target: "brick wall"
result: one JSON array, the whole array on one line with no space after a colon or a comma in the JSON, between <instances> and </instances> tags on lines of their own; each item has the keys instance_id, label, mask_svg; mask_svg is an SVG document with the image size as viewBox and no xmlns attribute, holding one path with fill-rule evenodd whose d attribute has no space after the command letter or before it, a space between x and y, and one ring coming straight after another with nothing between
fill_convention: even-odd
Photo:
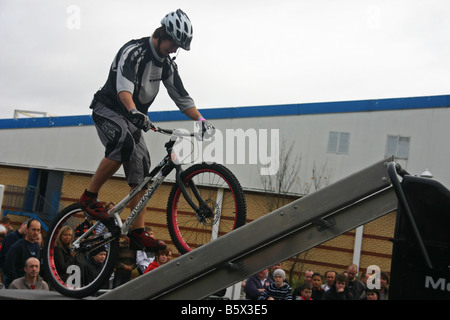
<instances>
[{"instance_id":1,"label":"brick wall","mask_svg":"<svg viewBox=\"0 0 450 320\"><path fill-rule=\"evenodd\" d=\"M327 270L333 270L339 273L343 272L353 262L353 254L356 230L353 230L326 242L300 255L294 269L296 278L305 270L310 269L323 275ZM365 271L369 265L375 265L379 266L381 270L389 273L391 262L392 244L390 240L394 236L395 213L391 213L365 225L364 229L360 261L360 272ZM282 265L286 270L290 270L294 262L295 258L291 258Z\"/></svg>"},{"instance_id":2,"label":"brick wall","mask_svg":"<svg viewBox=\"0 0 450 320\"><path fill-rule=\"evenodd\" d=\"M11 185L25 187L27 186L29 173L29 168L14 167L4 166L0 166L0 184L5 185ZM18 216L9 216L11 222L11 226L16 230L26 218ZM1 211L2 216L4 207L2 206Z\"/></svg>"},{"instance_id":3,"label":"brick wall","mask_svg":"<svg viewBox=\"0 0 450 320\"><path fill-rule=\"evenodd\" d=\"M355 237L355 229L324 243L300 255L293 270L296 278L308 268L323 274L328 270L344 271L352 262ZM368 266L374 264L379 266L381 270L390 271L392 243L388 240L394 236L395 218L395 213L392 213L366 224L364 228L360 266L361 271L365 270ZM171 188L171 184L163 184L147 205L146 224L153 228L157 238L164 240L176 255L177 251L173 245L167 230L166 213L167 199ZM64 177L61 203L65 206L77 201L91 179L90 175L75 173L67 173ZM130 190L125 179L121 178L113 178L106 183L99 194L99 200L105 203L111 201L118 203ZM0 166L0 184L26 186L28 179L29 169L4 166ZM247 222L252 221L268 213L263 194L252 192L246 194L247 208ZM295 260L295 257L283 262L283 267L288 273ZM24 218L11 217L17 226ZM127 217L129 210L124 210L122 219Z\"/></svg>"}]
</instances>

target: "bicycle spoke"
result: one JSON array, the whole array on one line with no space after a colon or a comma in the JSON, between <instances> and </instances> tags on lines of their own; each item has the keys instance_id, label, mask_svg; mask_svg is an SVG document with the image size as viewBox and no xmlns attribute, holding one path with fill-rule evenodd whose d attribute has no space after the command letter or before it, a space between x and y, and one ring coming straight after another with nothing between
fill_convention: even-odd
<instances>
[{"instance_id":1,"label":"bicycle spoke","mask_svg":"<svg viewBox=\"0 0 450 320\"><path fill-rule=\"evenodd\" d=\"M54 224L48 233L44 253L44 267L47 273L47 277L52 286L58 291L66 295L76 297L81 297L95 293L105 282L110 276L116 255L118 238L111 236L111 233L100 225L96 233L91 227L91 223L88 220L78 204L74 204L61 212L56 219ZM61 232L70 231L75 235L70 244L73 244L74 239L80 238L78 246L71 245L67 246L63 245L61 241Z\"/></svg>"},{"instance_id":2,"label":"bicycle spoke","mask_svg":"<svg viewBox=\"0 0 450 320\"><path fill-rule=\"evenodd\" d=\"M175 188L173 194L169 200L168 222L169 230L176 245L180 252L184 253L213 240L231 231L245 223L245 204L243 197L242 190L237 185L234 177L228 176L229 172L224 173L216 171L217 165L212 166L204 165L199 169L186 172L185 182L185 186L188 196L192 199L196 199L193 191L187 181L193 181L203 201L206 206L200 206L199 212L195 212L184 198L179 188Z\"/></svg>"}]
</instances>

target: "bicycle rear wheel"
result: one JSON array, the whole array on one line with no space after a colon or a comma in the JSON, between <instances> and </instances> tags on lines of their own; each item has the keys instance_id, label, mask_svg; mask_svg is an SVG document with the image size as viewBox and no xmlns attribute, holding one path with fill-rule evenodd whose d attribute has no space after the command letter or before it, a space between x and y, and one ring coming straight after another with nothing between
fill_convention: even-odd
<instances>
[{"instance_id":1,"label":"bicycle rear wheel","mask_svg":"<svg viewBox=\"0 0 450 320\"><path fill-rule=\"evenodd\" d=\"M192 181L200 194L206 206L202 207L200 212L196 213L185 199L179 186L175 184L171 191L168 202L167 211L167 222L170 235L173 242L180 253L184 254L245 224L246 216L246 204L243 191L237 179L232 172L225 167L219 164L209 164L203 163L201 164L193 165L181 174L181 179L190 198L199 206L193 191Z\"/></svg>"},{"instance_id":2,"label":"bicycle rear wheel","mask_svg":"<svg viewBox=\"0 0 450 320\"><path fill-rule=\"evenodd\" d=\"M112 236L110 231L102 225L95 231L87 233L87 230L91 227L91 223L79 203L75 203L62 210L58 215L48 233L45 241L43 265L46 275L46 279L52 288L65 295L71 297L80 298L96 294L99 289L108 288L108 281L113 271L118 254L119 236ZM71 259L67 253L63 254L62 246L60 236L68 230L73 232L75 238L81 236L85 237L80 243L80 247L75 249L71 243Z\"/></svg>"}]
</instances>

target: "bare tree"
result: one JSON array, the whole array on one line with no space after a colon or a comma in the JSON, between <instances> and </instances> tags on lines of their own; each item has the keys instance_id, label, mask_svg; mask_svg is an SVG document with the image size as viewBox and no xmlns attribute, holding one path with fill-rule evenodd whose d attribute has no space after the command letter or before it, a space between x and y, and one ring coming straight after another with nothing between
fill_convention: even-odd
<instances>
[{"instance_id":1,"label":"bare tree","mask_svg":"<svg viewBox=\"0 0 450 320\"><path fill-rule=\"evenodd\" d=\"M301 156L294 156L293 152L294 146L294 142L288 147L286 147L286 142L284 139L279 152L280 160L279 169L275 175L271 175L261 176L261 181L264 191L267 196L263 198L266 200L266 206L269 211L270 212L290 202L289 195L292 194L292 190L299 181L299 174L301 166Z\"/></svg>"},{"instance_id":2,"label":"bare tree","mask_svg":"<svg viewBox=\"0 0 450 320\"><path fill-rule=\"evenodd\" d=\"M278 172L274 175L270 176L261 176L261 182L266 196L264 199L269 213L285 205L293 200L293 194L300 192L302 196L315 191L326 185L330 182L331 170L328 166L326 160L323 165L317 166L315 161L313 164L311 178L303 184L301 183L300 172L302 161L301 156L297 156L293 153L294 147L294 142L288 148L284 139L280 150L280 164ZM298 262L305 259L309 251L303 252L303 259L301 259L301 253L297 254L289 271L289 283L292 283L294 271ZM303 269L303 263L300 264L300 274Z\"/></svg>"},{"instance_id":3,"label":"bare tree","mask_svg":"<svg viewBox=\"0 0 450 320\"><path fill-rule=\"evenodd\" d=\"M318 190L323 187L329 184L331 175L331 168L328 168L326 160L323 165L317 167L316 162L313 163L312 172L311 179L310 177L310 182L307 182L303 185L302 194L305 195ZM289 283L293 284L292 283L296 265L300 260L305 260L309 252L309 250L302 253L297 254L291 267L289 271ZM304 263L301 263L300 268L300 272L299 270L300 275L299 280L303 272ZM301 257L303 253L303 257Z\"/></svg>"},{"instance_id":4,"label":"bare tree","mask_svg":"<svg viewBox=\"0 0 450 320\"><path fill-rule=\"evenodd\" d=\"M302 194L305 195L318 190L322 187L327 186L329 183L331 175L331 168L328 168L326 160L325 163L317 168L316 162L313 163L312 172L311 178L310 181L305 183L302 190Z\"/></svg>"}]
</instances>

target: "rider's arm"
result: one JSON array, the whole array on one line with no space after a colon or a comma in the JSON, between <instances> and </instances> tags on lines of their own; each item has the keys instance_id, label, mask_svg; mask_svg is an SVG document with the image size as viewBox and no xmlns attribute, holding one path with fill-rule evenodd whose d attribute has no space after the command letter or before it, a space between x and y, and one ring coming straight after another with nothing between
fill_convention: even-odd
<instances>
[{"instance_id":1,"label":"rider's arm","mask_svg":"<svg viewBox=\"0 0 450 320\"><path fill-rule=\"evenodd\" d=\"M132 109L136 109L136 107L131 93L127 91L123 91L119 93L119 98L123 105L126 107L128 111ZM201 114L196 107L192 107L184 111L184 114L190 118L195 121L200 119L202 118Z\"/></svg>"},{"instance_id":2,"label":"rider's arm","mask_svg":"<svg viewBox=\"0 0 450 320\"><path fill-rule=\"evenodd\" d=\"M190 115L187 111L193 108L195 109L195 105L194 101L184 87L183 83L178 72L177 67L173 60L171 60L170 63L166 61L163 67L162 81L167 90L168 94L180 110L193 120L197 120L198 119ZM191 111L195 116L195 111Z\"/></svg>"},{"instance_id":3,"label":"rider's arm","mask_svg":"<svg viewBox=\"0 0 450 320\"><path fill-rule=\"evenodd\" d=\"M118 97L122 104L126 107L128 112L131 109L137 109L132 97L135 87L135 82L139 67L139 61L142 61L136 53L140 50L141 43L134 41L130 41L121 48L116 58L117 61L113 63L112 70L116 70L115 81L115 86Z\"/></svg>"},{"instance_id":4,"label":"rider's arm","mask_svg":"<svg viewBox=\"0 0 450 320\"><path fill-rule=\"evenodd\" d=\"M147 115L137 110L136 106L133 100L132 94L127 91L121 91L118 96L121 102L125 107L129 113L128 116L132 123L137 127L145 131L145 132L151 129L152 127L151 121Z\"/></svg>"},{"instance_id":5,"label":"rider's arm","mask_svg":"<svg viewBox=\"0 0 450 320\"><path fill-rule=\"evenodd\" d=\"M132 109L136 109L136 106L133 100L132 93L131 93L127 91L120 91L118 95L120 100L122 103L127 109L127 111L130 111Z\"/></svg>"},{"instance_id":6,"label":"rider's arm","mask_svg":"<svg viewBox=\"0 0 450 320\"><path fill-rule=\"evenodd\" d=\"M190 118L195 121L198 120L202 119L202 116L196 107L192 107L184 111L184 114Z\"/></svg>"}]
</instances>

